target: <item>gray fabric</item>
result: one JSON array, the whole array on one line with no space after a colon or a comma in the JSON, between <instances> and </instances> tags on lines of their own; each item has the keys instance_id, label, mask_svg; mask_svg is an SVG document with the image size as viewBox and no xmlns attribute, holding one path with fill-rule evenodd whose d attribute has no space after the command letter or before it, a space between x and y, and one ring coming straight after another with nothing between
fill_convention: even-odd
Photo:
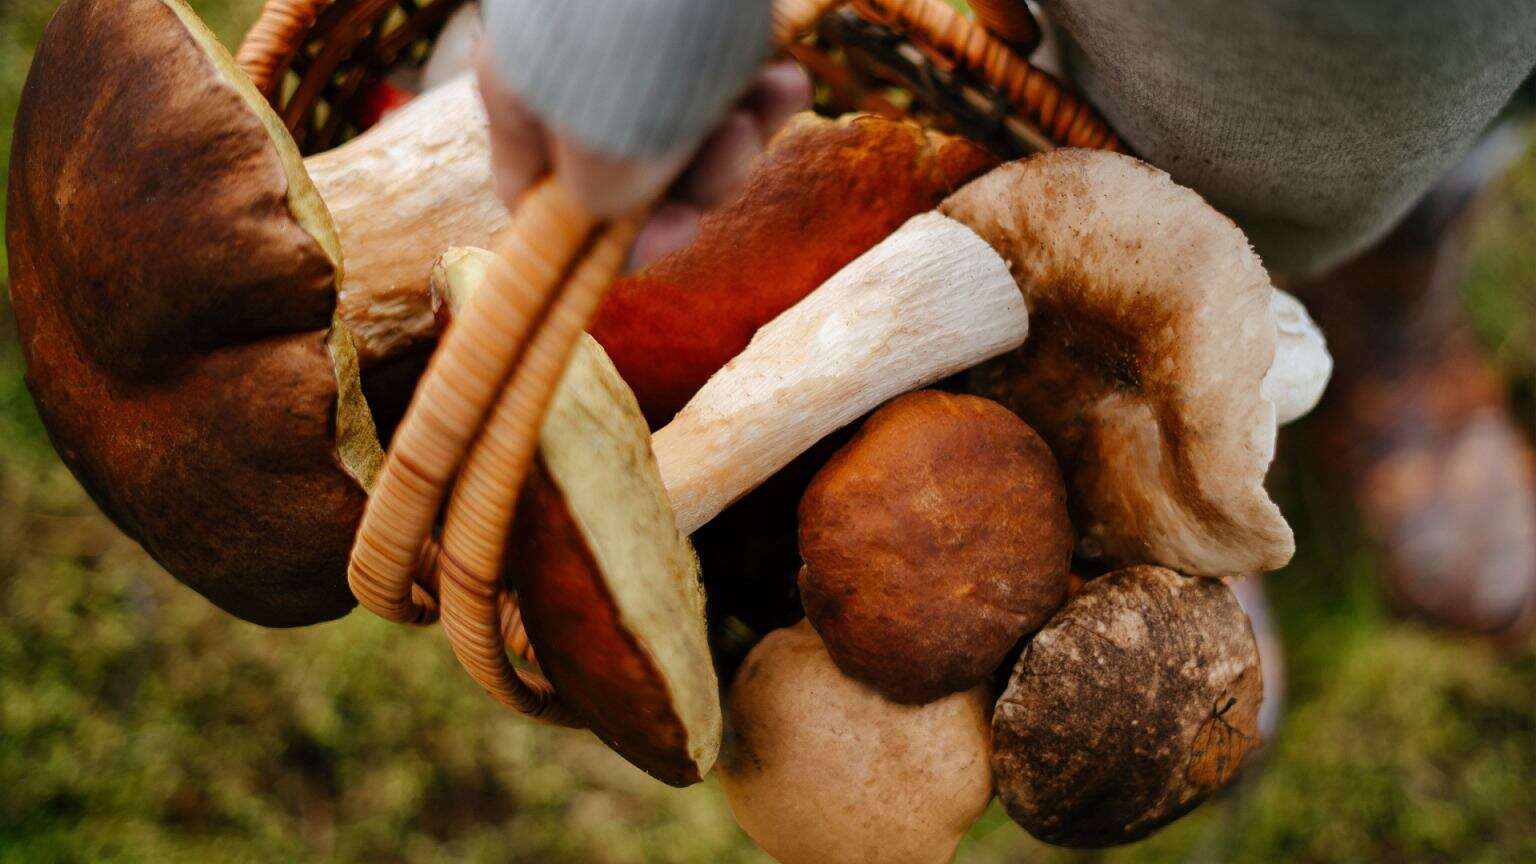
<instances>
[{"instance_id":1,"label":"gray fabric","mask_svg":"<svg viewBox=\"0 0 1536 864\"><path fill-rule=\"evenodd\" d=\"M485 0L486 34L502 78L545 121L599 153L620 156L654 155L701 138L742 90L770 47L770 6L768 0Z\"/></svg>"},{"instance_id":2,"label":"gray fabric","mask_svg":"<svg viewBox=\"0 0 1536 864\"><path fill-rule=\"evenodd\" d=\"M1455 164L1536 63L1536 0L1044 0L1062 35L1068 67L1077 84L1138 153L1239 221L1271 269L1304 274L1324 269L1381 236L1437 178Z\"/></svg>"}]
</instances>

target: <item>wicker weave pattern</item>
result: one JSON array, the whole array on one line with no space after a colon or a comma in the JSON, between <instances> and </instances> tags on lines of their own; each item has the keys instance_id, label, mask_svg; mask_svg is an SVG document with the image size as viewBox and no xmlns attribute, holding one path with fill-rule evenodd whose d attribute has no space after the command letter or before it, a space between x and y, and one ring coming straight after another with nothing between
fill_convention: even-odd
<instances>
[{"instance_id":1,"label":"wicker weave pattern","mask_svg":"<svg viewBox=\"0 0 1536 864\"><path fill-rule=\"evenodd\" d=\"M403 66L418 66L426 59L432 40L463 0L269 0L239 49L236 59L277 111L304 155L331 149L361 131L363 86Z\"/></svg>"},{"instance_id":2,"label":"wicker weave pattern","mask_svg":"<svg viewBox=\"0 0 1536 864\"><path fill-rule=\"evenodd\" d=\"M1067 92L1059 82L1027 61L999 39L946 4L935 0L853 0L853 6L863 15L908 35L914 43L943 63L967 71L1006 97L1015 110L1058 145L1113 150L1123 150L1112 130L1085 101Z\"/></svg>"},{"instance_id":3,"label":"wicker weave pattern","mask_svg":"<svg viewBox=\"0 0 1536 864\"><path fill-rule=\"evenodd\" d=\"M942 117L979 101L955 90L968 84L999 95L1031 132L1012 132L1015 147L1004 149L1005 155L1017 155L1019 145L1034 151L1050 144L1120 150L1123 146L1093 109L1047 74L1030 65L1022 53L1038 39L1038 29L1019 0L984 0L974 3L980 25L964 17L940 0L857 0L852 4L866 20L878 21L929 57L941 73L962 76L954 87L933 78L891 74L889 53L872 63L869 54L852 70L839 58L816 57L801 45L791 50L819 80L845 92L856 80L867 83L871 75L912 91L922 106L919 116ZM421 64L435 35L463 0L269 0L240 48L236 58L276 109L306 155L338 145L360 130L358 98L363 85L404 64ZM774 33L781 41L789 33L805 33L835 0L780 0L774 4ZM841 106L896 116L904 112L871 88L862 87L863 98ZM915 66L910 58L893 64L911 72Z\"/></svg>"}]
</instances>

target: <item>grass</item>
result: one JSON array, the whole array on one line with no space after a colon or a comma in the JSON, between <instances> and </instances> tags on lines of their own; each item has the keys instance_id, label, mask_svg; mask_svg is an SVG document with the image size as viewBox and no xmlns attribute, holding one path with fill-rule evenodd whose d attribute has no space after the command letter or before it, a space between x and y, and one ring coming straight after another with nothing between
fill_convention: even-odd
<instances>
[{"instance_id":1,"label":"grass","mask_svg":"<svg viewBox=\"0 0 1536 864\"><path fill-rule=\"evenodd\" d=\"M765 860L735 828L714 783L673 791L644 778L584 734L537 728L497 708L458 670L439 634L393 627L359 613L333 624L297 631L267 631L224 617L170 579L105 521L54 457L26 395L8 309L0 312L0 790L0 861L344 861L745 862ZM961 849L961 862L1070 861L1536 861L1536 650L1529 645L1501 653L1397 621L1387 614L1375 584L1373 559L1332 490L1302 459L1309 433L1305 425L1287 436L1289 454L1274 478L1303 545L1295 563L1269 583L1290 664L1288 713L1263 765L1233 792L1144 843L1094 856L1050 850L1032 842L994 807ZM1484 214L1467 296L1481 332L1526 393L1536 374L1536 159L1524 160ZM51 7L51 0L12 0L0 9L0 154L4 153L27 58ZM197 3L226 42L233 42L254 13L247 0Z\"/></svg>"}]
</instances>

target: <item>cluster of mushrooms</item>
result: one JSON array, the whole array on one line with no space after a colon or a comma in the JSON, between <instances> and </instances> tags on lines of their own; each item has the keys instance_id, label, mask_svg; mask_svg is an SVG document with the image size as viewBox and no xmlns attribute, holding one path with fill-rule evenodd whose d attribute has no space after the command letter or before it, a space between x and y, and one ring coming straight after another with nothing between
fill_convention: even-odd
<instances>
[{"instance_id":1,"label":"cluster of mushrooms","mask_svg":"<svg viewBox=\"0 0 1536 864\"><path fill-rule=\"evenodd\" d=\"M1162 173L1127 156L1065 149L1002 165L970 142L871 116L830 120L804 115L777 137L737 199L708 217L696 242L615 285L565 370L514 525L506 574L538 666L579 721L639 768L678 786L716 772L742 828L781 862L944 862L996 794L1015 821L1047 843L1097 847L1143 838L1226 784L1259 742L1260 664L1250 624L1222 579L1283 567L1293 552L1292 532L1263 488L1279 425L1307 412L1331 372L1322 338L1298 302L1275 289L1237 226ZM481 249L508 221L489 180L485 119L466 75L428 90L346 145L305 160L239 67L180 0L64 1L42 41L17 114L6 225L12 299L33 394L59 453L107 514L180 580L232 614L269 626L309 625L349 611L348 553L391 432L439 335L500 260ZM743 658L721 652L727 622L764 634Z\"/></svg>"}]
</instances>

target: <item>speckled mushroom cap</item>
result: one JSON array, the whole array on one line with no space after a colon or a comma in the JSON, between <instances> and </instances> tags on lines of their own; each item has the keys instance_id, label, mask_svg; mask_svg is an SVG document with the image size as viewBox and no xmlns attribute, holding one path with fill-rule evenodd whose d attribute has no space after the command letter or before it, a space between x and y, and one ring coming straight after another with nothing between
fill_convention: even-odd
<instances>
[{"instance_id":1,"label":"speckled mushroom cap","mask_svg":"<svg viewBox=\"0 0 1536 864\"><path fill-rule=\"evenodd\" d=\"M1229 782L1260 741L1258 718L1263 692L1258 650L1249 621L1225 582L1184 576L1162 568L1138 565L1089 581L1032 640L1018 661L993 717L993 762L999 797L1012 818L1037 838L1058 845L1097 847L1135 841L1182 815Z\"/></svg>"},{"instance_id":2,"label":"speckled mushroom cap","mask_svg":"<svg viewBox=\"0 0 1536 864\"><path fill-rule=\"evenodd\" d=\"M21 98L10 164L6 234L12 299L31 390L59 454L106 513L176 577L231 613L266 626L300 625L339 616L354 605L344 579L347 552L381 453L360 390L351 339L332 320L341 265L336 230L279 121L207 29L179 0L65 0L44 33Z\"/></svg>"},{"instance_id":3,"label":"speckled mushroom cap","mask_svg":"<svg viewBox=\"0 0 1536 864\"><path fill-rule=\"evenodd\" d=\"M541 668L559 697L599 738L632 763L664 782L680 786L698 782L713 766L721 740L721 713L716 675L707 642L703 593L696 556L678 527L650 445L650 433L635 397L599 344L587 335L576 346L541 428L539 450L520 499L507 558L508 578L517 594L525 627ZM433 305L451 309L465 302L501 260L486 250L463 248L446 251L432 270Z\"/></svg>"},{"instance_id":4,"label":"speckled mushroom cap","mask_svg":"<svg viewBox=\"0 0 1536 864\"><path fill-rule=\"evenodd\" d=\"M1043 435L1062 464L1082 554L1116 563L1156 563L1191 573L1218 576L1279 569L1294 553L1293 533L1262 486L1275 446L1276 412L1262 388L1276 351L1276 324L1269 278L1238 227L1165 173L1128 156L1068 148L1005 165L963 188L943 204L941 210L975 230L1006 260L1030 307L1030 336L1021 349L978 368L972 375L972 388L1009 406Z\"/></svg>"}]
</instances>

